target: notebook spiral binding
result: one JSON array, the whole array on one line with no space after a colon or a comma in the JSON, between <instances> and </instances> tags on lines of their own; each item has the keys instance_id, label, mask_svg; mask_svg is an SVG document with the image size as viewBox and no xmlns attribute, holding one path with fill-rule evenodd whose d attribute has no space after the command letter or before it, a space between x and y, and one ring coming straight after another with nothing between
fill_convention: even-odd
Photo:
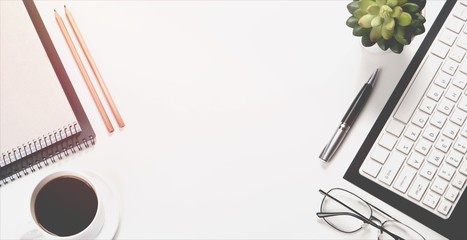
<instances>
[{"instance_id":1,"label":"notebook spiral binding","mask_svg":"<svg viewBox=\"0 0 467 240\"><path fill-rule=\"evenodd\" d=\"M78 123L73 123L54 132L17 147L2 154L0 161L0 187L16 180L20 178L50 165L68 156L91 146L95 144L95 139L93 135L86 137L80 136L81 130Z\"/></svg>"}]
</instances>

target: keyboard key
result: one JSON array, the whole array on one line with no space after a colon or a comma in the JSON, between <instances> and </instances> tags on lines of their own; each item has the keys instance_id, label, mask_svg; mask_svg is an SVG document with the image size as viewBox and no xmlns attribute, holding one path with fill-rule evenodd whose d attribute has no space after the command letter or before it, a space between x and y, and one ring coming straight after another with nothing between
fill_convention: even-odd
<instances>
[{"instance_id":1,"label":"keyboard key","mask_svg":"<svg viewBox=\"0 0 467 240\"><path fill-rule=\"evenodd\" d=\"M406 154L409 154L410 150L411 150L414 143L414 142L407 138L401 138L398 144L397 145L396 149Z\"/></svg>"},{"instance_id":2,"label":"keyboard key","mask_svg":"<svg viewBox=\"0 0 467 240\"><path fill-rule=\"evenodd\" d=\"M457 151L451 151L448 155L446 159L446 162L450 164L455 167L458 167L464 156L463 154Z\"/></svg>"},{"instance_id":3,"label":"keyboard key","mask_svg":"<svg viewBox=\"0 0 467 240\"><path fill-rule=\"evenodd\" d=\"M424 178L420 177L416 177L408 193L408 196L418 201L420 201L428 186L430 182Z\"/></svg>"},{"instance_id":4,"label":"keyboard key","mask_svg":"<svg viewBox=\"0 0 467 240\"><path fill-rule=\"evenodd\" d=\"M467 176L467 161L463 161L461 164L461 166L459 168L459 172L466 176Z\"/></svg>"},{"instance_id":5,"label":"keyboard key","mask_svg":"<svg viewBox=\"0 0 467 240\"><path fill-rule=\"evenodd\" d=\"M446 115L438 111L433 114L431 119L430 122L433 125L441 129L444 125L446 121L447 117Z\"/></svg>"},{"instance_id":6,"label":"keyboard key","mask_svg":"<svg viewBox=\"0 0 467 240\"><path fill-rule=\"evenodd\" d=\"M467 177L461 174L457 174L454 178L452 182L452 185L458 189L462 189L464 185L467 180Z\"/></svg>"},{"instance_id":7,"label":"keyboard key","mask_svg":"<svg viewBox=\"0 0 467 240\"><path fill-rule=\"evenodd\" d=\"M397 119L404 123L408 123L413 111L417 106L420 99L423 96L424 92L423 90L427 88L429 84L432 80L440 67L442 63L442 59L438 57L429 54L422 66L405 95L394 116Z\"/></svg>"},{"instance_id":8,"label":"keyboard key","mask_svg":"<svg viewBox=\"0 0 467 240\"><path fill-rule=\"evenodd\" d=\"M465 125L461 131L461 135L465 137L467 137L467 125Z\"/></svg>"},{"instance_id":9,"label":"keyboard key","mask_svg":"<svg viewBox=\"0 0 467 240\"><path fill-rule=\"evenodd\" d=\"M436 77L434 81L436 85L437 85L443 88L446 88L451 80L451 76L446 73L442 72L439 72L439 73Z\"/></svg>"},{"instance_id":10,"label":"keyboard key","mask_svg":"<svg viewBox=\"0 0 467 240\"><path fill-rule=\"evenodd\" d=\"M426 99L423 99L421 104L420 105L419 109L424 112L428 114L431 114L435 108L437 103L437 102L429 98L424 98Z\"/></svg>"},{"instance_id":11,"label":"keyboard key","mask_svg":"<svg viewBox=\"0 0 467 240\"><path fill-rule=\"evenodd\" d=\"M448 51L449 53L450 48L449 46L441 42L437 42L433 43L433 46L431 50L432 53L437 56L444 59L445 58L446 58Z\"/></svg>"},{"instance_id":12,"label":"keyboard key","mask_svg":"<svg viewBox=\"0 0 467 240\"><path fill-rule=\"evenodd\" d=\"M404 129L405 126L406 125L398 121L393 119L393 121L392 119L386 128L386 131L391 133L396 136L399 137Z\"/></svg>"},{"instance_id":13,"label":"keyboard key","mask_svg":"<svg viewBox=\"0 0 467 240\"><path fill-rule=\"evenodd\" d=\"M414 141L417 139L422 129L414 125L410 124L409 125L406 131L405 132L404 136L405 136Z\"/></svg>"},{"instance_id":14,"label":"keyboard key","mask_svg":"<svg viewBox=\"0 0 467 240\"><path fill-rule=\"evenodd\" d=\"M446 23L446 28L458 34L460 33L463 27L464 23L465 22L457 18L450 18Z\"/></svg>"},{"instance_id":15,"label":"keyboard key","mask_svg":"<svg viewBox=\"0 0 467 240\"><path fill-rule=\"evenodd\" d=\"M438 203L440 199L440 196L433 192L429 191L426 195L423 201L421 202L426 205L433 209L435 208Z\"/></svg>"},{"instance_id":16,"label":"keyboard key","mask_svg":"<svg viewBox=\"0 0 467 240\"><path fill-rule=\"evenodd\" d=\"M432 142L434 142L436 139L440 131L439 129L432 125L428 125L425 130L423 134L423 137L427 139Z\"/></svg>"},{"instance_id":17,"label":"keyboard key","mask_svg":"<svg viewBox=\"0 0 467 240\"><path fill-rule=\"evenodd\" d=\"M448 46L452 46L454 43L458 35L453 32L448 30L443 30L438 36L439 41L440 41L448 45Z\"/></svg>"},{"instance_id":18,"label":"keyboard key","mask_svg":"<svg viewBox=\"0 0 467 240\"><path fill-rule=\"evenodd\" d=\"M429 163L425 163L420 170L420 175L424 177L429 180L432 180L436 173L437 169L437 167Z\"/></svg>"},{"instance_id":19,"label":"keyboard key","mask_svg":"<svg viewBox=\"0 0 467 240\"><path fill-rule=\"evenodd\" d=\"M462 48L467 50L467 36L465 34L461 34L457 42L457 46L461 47Z\"/></svg>"},{"instance_id":20,"label":"keyboard key","mask_svg":"<svg viewBox=\"0 0 467 240\"><path fill-rule=\"evenodd\" d=\"M361 167L361 170L374 178L377 176L381 168L381 164L380 164L377 162L370 159L366 159L368 160L364 161Z\"/></svg>"},{"instance_id":21,"label":"keyboard key","mask_svg":"<svg viewBox=\"0 0 467 240\"><path fill-rule=\"evenodd\" d=\"M429 115L420 111L417 111L414 116L412 120L412 124L413 123L418 126L422 128L424 127L429 117Z\"/></svg>"},{"instance_id":22,"label":"keyboard key","mask_svg":"<svg viewBox=\"0 0 467 240\"><path fill-rule=\"evenodd\" d=\"M381 163L382 164L384 164L389 155L390 151L389 151L384 148L379 146L375 146L372 152L371 157L372 159L377 161Z\"/></svg>"},{"instance_id":23,"label":"keyboard key","mask_svg":"<svg viewBox=\"0 0 467 240\"><path fill-rule=\"evenodd\" d=\"M459 109L463 109L462 110L467 112L467 97L465 96L463 96L459 102L458 105Z\"/></svg>"},{"instance_id":24,"label":"keyboard key","mask_svg":"<svg viewBox=\"0 0 467 240\"><path fill-rule=\"evenodd\" d=\"M459 70L460 71L465 74L467 74L467 62L465 62L461 64Z\"/></svg>"},{"instance_id":25,"label":"keyboard key","mask_svg":"<svg viewBox=\"0 0 467 240\"><path fill-rule=\"evenodd\" d=\"M451 180L453 176L456 171L456 168L453 167L448 164L445 164L439 169L438 174L439 176L444 179L448 181L450 181ZM441 192L440 194L442 194Z\"/></svg>"},{"instance_id":26,"label":"keyboard key","mask_svg":"<svg viewBox=\"0 0 467 240\"><path fill-rule=\"evenodd\" d=\"M432 190L437 193L441 195L443 195L443 194L447 188L449 182L446 181L440 178L436 178L433 182L431 186L431 190Z\"/></svg>"},{"instance_id":27,"label":"keyboard key","mask_svg":"<svg viewBox=\"0 0 467 240\"><path fill-rule=\"evenodd\" d=\"M424 162L425 156L424 156L421 154L416 152L412 152L412 153L407 160L407 164L417 169L419 169L422 163Z\"/></svg>"},{"instance_id":28,"label":"keyboard key","mask_svg":"<svg viewBox=\"0 0 467 240\"><path fill-rule=\"evenodd\" d=\"M437 207L437 211L441 213L446 216L448 215L452 207L452 203L448 201L444 200L441 200L441 202L438 208Z\"/></svg>"},{"instance_id":29,"label":"keyboard key","mask_svg":"<svg viewBox=\"0 0 467 240\"><path fill-rule=\"evenodd\" d=\"M438 140L436 144L435 145L436 148L444 152L445 153L447 153L449 149L452 144L452 140L448 139L447 137L441 136Z\"/></svg>"},{"instance_id":30,"label":"keyboard key","mask_svg":"<svg viewBox=\"0 0 467 240\"><path fill-rule=\"evenodd\" d=\"M445 97L453 101L453 102L457 102L460 97L462 93L462 89L459 88L455 86L450 86L445 95Z\"/></svg>"},{"instance_id":31,"label":"keyboard key","mask_svg":"<svg viewBox=\"0 0 467 240\"><path fill-rule=\"evenodd\" d=\"M383 146L384 147L389 150L392 150L394 147L397 141L397 138L394 136L390 134L386 133L384 133L381 137L379 141L379 145Z\"/></svg>"},{"instance_id":32,"label":"keyboard key","mask_svg":"<svg viewBox=\"0 0 467 240\"><path fill-rule=\"evenodd\" d=\"M451 139L455 139L455 136L456 138L458 131L459 133L460 128L459 126L451 122L448 122L443 130L443 135L449 137Z\"/></svg>"},{"instance_id":33,"label":"keyboard key","mask_svg":"<svg viewBox=\"0 0 467 240\"><path fill-rule=\"evenodd\" d=\"M450 100L446 99L442 99L437 109L441 112L447 115L450 115L451 112L455 104L455 103Z\"/></svg>"},{"instance_id":34,"label":"keyboard key","mask_svg":"<svg viewBox=\"0 0 467 240\"><path fill-rule=\"evenodd\" d=\"M415 146L415 150L420 153L426 156L431 148L432 144L433 143L423 138L421 138Z\"/></svg>"},{"instance_id":35,"label":"keyboard key","mask_svg":"<svg viewBox=\"0 0 467 240\"><path fill-rule=\"evenodd\" d=\"M465 111L459 109L455 109L450 119L450 120L460 126L464 125L464 123L467 117L467 112L463 112Z\"/></svg>"},{"instance_id":36,"label":"keyboard key","mask_svg":"<svg viewBox=\"0 0 467 240\"><path fill-rule=\"evenodd\" d=\"M406 192L410 184L414 178L416 174L416 170L415 169L408 166L407 166L403 168L400 173L394 184L394 188L404 193Z\"/></svg>"},{"instance_id":37,"label":"keyboard key","mask_svg":"<svg viewBox=\"0 0 467 240\"><path fill-rule=\"evenodd\" d=\"M457 62L451 59L447 59L444 64L442 68L443 71L452 76L453 76L457 69L459 65Z\"/></svg>"},{"instance_id":38,"label":"keyboard key","mask_svg":"<svg viewBox=\"0 0 467 240\"><path fill-rule=\"evenodd\" d=\"M453 79L452 84L462 89L466 89L465 88L467 84L467 75L462 73L458 73Z\"/></svg>"},{"instance_id":39,"label":"keyboard key","mask_svg":"<svg viewBox=\"0 0 467 240\"><path fill-rule=\"evenodd\" d=\"M391 185L394 179L402 165L405 159L405 155L397 151L393 151L390 155L387 161L383 167L378 175L378 180L388 185Z\"/></svg>"},{"instance_id":40,"label":"keyboard key","mask_svg":"<svg viewBox=\"0 0 467 240\"><path fill-rule=\"evenodd\" d=\"M458 5L453 11L453 15L461 20L466 21L467 19L467 10L464 6L460 5Z\"/></svg>"},{"instance_id":41,"label":"keyboard key","mask_svg":"<svg viewBox=\"0 0 467 240\"><path fill-rule=\"evenodd\" d=\"M447 190L445 195L444 195L446 199L452 202L454 202L457 198L459 194L459 190L455 189L457 188L449 187L448 190Z\"/></svg>"},{"instance_id":42,"label":"keyboard key","mask_svg":"<svg viewBox=\"0 0 467 240\"><path fill-rule=\"evenodd\" d=\"M460 136L456 141L453 148L458 151L465 155L467 152L467 138ZM466 159L467 161L467 158Z\"/></svg>"},{"instance_id":43,"label":"keyboard key","mask_svg":"<svg viewBox=\"0 0 467 240\"><path fill-rule=\"evenodd\" d=\"M428 157L427 156L427 161L439 167L445 156L445 153L442 152L436 149L433 149L430 153Z\"/></svg>"},{"instance_id":44,"label":"keyboard key","mask_svg":"<svg viewBox=\"0 0 467 240\"><path fill-rule=\"evenodd\" d=\"M432 85L434 86L431 86L427 93L427 97L428 97L433 100L437 102L438 102L443 94L444 91L443 88L440 87L436 85Z\"/></svg>"}]
</instances>

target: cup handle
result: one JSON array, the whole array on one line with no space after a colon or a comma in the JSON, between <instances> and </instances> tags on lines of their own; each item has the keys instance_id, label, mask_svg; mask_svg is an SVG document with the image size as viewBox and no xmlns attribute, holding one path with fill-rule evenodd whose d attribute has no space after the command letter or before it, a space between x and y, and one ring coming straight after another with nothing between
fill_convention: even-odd
<instances>
[{"instance_id":1,"label":"cup handle","mask_svg":"<svg viewBox=\"0 0 467 240\"><path fill-rule=\"evenodd\" d=\"M33 240L40 239L44 239L45 237L42 232L40 232L36 225L32 222L28 222L30 223L27 223L27 227L24 228L26 229L30 229L19 238L22 240L28 240L35 239Z\"/></svg>"}]
</instances>

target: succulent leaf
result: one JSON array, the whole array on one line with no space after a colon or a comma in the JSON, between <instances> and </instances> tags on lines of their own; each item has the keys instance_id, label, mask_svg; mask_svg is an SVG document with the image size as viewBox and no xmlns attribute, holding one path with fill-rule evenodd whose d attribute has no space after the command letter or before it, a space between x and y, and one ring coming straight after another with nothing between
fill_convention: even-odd
<instances>
[{"instance_id":1,"label":"succulent leaf","mask_svg":"<svg viewBox=\"0 0 467 240\"><path fill-rule=\"evenodd\" d=\"M372 5L370 6L369 6L367 10L368 14L374 15L378 15L380 11L380 6L376 5Z\"/></svg>"},{"instance_id":2,"label":"succulent leaf","mask_svg":"<svg viewBox=\"0 0 467 240\"><path fill-rule=\"evenodd\" d=\"M394 30L395 25L395 21L394 18L390 18L390 19L385 20L383 26L385 28L388 30Z\"/></svg>"},{"instance_id":3,"label":"succulent leaf","mask_svg":"<svg viewBox=\"0 0 467 240\"><path fill-rule=\"evenodd\" d=\"M412 13L416 13L418 12L420 8L419 5L418 5L414 3L409 3L411 2L407 3L403 5L402 6L402 7L405 12Z\"/></svg>"},{"instance_id":4,"label":"succulent leaf","mask_svg":"<svg viewBox=\"0 0 467 240\"><path fill-rule=\"evenodd\" d=\"M393 12L392 17L394 18L398 18L401 14L403 11L402 7L398 6L397 6L393 8Z\"/></svg>"},{"instance_id":5,"label":"succulent leaf","mask_svg":"<svg viewBox=\"0 0 467 240\"><path fill-rule=\"evenodd\" d=\"M353 28L353 32L352 32L354 36L359 36L368 35L370 31L370 29L368 28L364 28L360 26L356 26L358 27Z\"/></svg>"},{"instance_id":6,"label":"succulent leaf","mask_svg":"<svg viewBox=\"0 0 467 240\"><path fill-rule=\"evenodd\" d=\"M387 40L389 40L393 37L394 29L395 28L391 29L388 29L384 27L382 27L381 32L383 38Z\"/></svg>"},{"instance_id":7,"label":"succulent leaf","mask_svg":"<svg viewBox=\"0 0 467 240\"><path fill-rule=\"evenodd\" d=\"M397 0L387 0L386 6L387 5L392 8L398 5L399 1Z\"/></svg>"},{"instance_id":8,"label":"succulent leaf","mask_svg":"<svg viewBox=\"0 0 467 240\"><path fill-rule=\"evenodd\" d=\"M346 22L346 25L349 27L353 28L357 26L358 26L358 18L352 16L348 18Z\"/></svg>"},{"instance_id":9,"label":"succulent leaf","mask_svg":"<svg viewBox=\"0 0 467 240\"><path fill-rule=\"evenodd\" d=\"M397 18L398 20L398 24L401 26L409 26L411 24L412 20L412 18L410 14L405 12L404 12Z\"/></svg>"},{"instance_id":10,"label":"succulent leaf","mask_svg":"<svg viewBox=\"0 0 467 240\"><path fill-rule=\"evenodd\" d=\"M381 6L386 5L387 1L388 0L376 0L376 4L379 6Z\"/></svg>"},{"instance_id":11,"label":"succulent leaf","mask_svg":"<svg viewBox=\"0 0 467 240\"><path fill-rule=\"evenodd\" d=\"M376 16L371 22L371 26L374 28L379 26L383 23L384 19L379 16Z\"/></svg>"},{"instance_id":12,"label":"succulent leaf","mask_svg":"<svg viewBox=\"0 0 467 240\"><path fill-rule=\"evenodd\" d=\"M389 48L387 43L385 39L384 38L380 38L377 42L378 46L383 50L385 51Z\"/></svg>"},{"instance_id":13,"label":"succulent leaf","mask_svg":"<svg viewBox=\"0 0 467 240\"><path fill-rule=\"evenodd\" d=\"M362 45L366 47L370 47L374 45L377 42L372 41L368 35L364 35L363 37L362 35L361 41Z\"/></svg>"},{"instance_id":14,"label":"succulent leaf","mask_svg":"<svg viewBox=\"0 0 467 240\"><path fill-rule=\"evenodd\" d=\"M394 39L401 44L405 45L409 44L409 42L405 37L405 31L406 27L398 27L394 35Z\"/></svg>"},{"instance_id":15,"label":"succulent leaf","mask_svg":"<svg viewBox=\"0 0 467 240\"><path fill-rule=\"evenodd\" d=\"M360 18L367 14L366 11L360 10L362 9L358 9L353 12L353 16L357 18Z\"/></svg>"},{"instance_id":16,"label":"succulent leaf","mask_svg":"<svg viewBox=\"0 0 467 240\"><path fill-rule=\"evenodd\" d=\"M376 42L380 39L382 35L381 36L381 31L382 27L381 26L379 27L373 27L371 31L370 32L369 37L371 41L375 43Z\"/></svg>"},{"instance_id":17,"label":"succulent leaf","mask_svg":"<svg viewBox=\"0 0 467 240\"><path fill-rule=\"evenodd\" d=\"M396 42L394 43L390 46L391 51L395 53L400 54L402 51L404 47L402 44Z\"/></svg>"},{"instance_id":18,"label":"succulent leaf","mask_svg":"<svg viewBox=\"0 0 467 240\"><path fill-rule=\"evenodd\" d=\"M367 10L369 6L373 5L377 5L375 4L377 3L372 0L360 0L359 3L359 9L365 11Z\"/></svg>"},{"instance_id":19,"label":"succulent leaf","mask_svg":"<svg viewBox=\"0 0 467 240\"><path fill-rule=\"evenodd\" d=\"M360 18L358 22L359 26L363 27L364 28L371 28L371 22L375 16L375 15L368 14Z\"/></svg>"},{"instance_id":20,"label":"succulent leaf","mask_svg":"<svg viewBox=\"0 0 467 240\"><path fill-rule=\"evenodd\" d=\"M358 9L359 9L359 5L358 1L354 1L350 3L347 6L348 11L352 14L352 13Z\"/></svg>"},{"instance_id":21,"label":"succulent leaf","mask_svg":"<svg viewBox=\"0 0 467 240\"><path fill-rule=\"evenodd\" d=\"M425 17L419 13L416 13L415 16L415 18L413 18L411 26L412 25L414 27L418 27L423 25L426 21Z\"/></svg>"},{"instance_id":22,"label":"succulent leaf","mask_svg":"<svg viewBox=\"0 0 467 240\"><path fill-rule=\"evenodd\" d=\"M415 29L414 34L415 35L419 35L424 33L425 32L425 28L423 25Z\"/></svg>"}]
</instances>

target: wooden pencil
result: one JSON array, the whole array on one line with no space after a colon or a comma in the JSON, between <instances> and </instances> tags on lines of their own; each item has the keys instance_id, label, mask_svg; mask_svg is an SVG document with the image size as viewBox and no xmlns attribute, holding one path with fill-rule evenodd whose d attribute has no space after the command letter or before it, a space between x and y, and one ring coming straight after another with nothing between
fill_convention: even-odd
<instances>
[{"instance_id":1,"label":"wooden pencil","mask_svg":"<svg viewBox=\"0 0 467 240\"><path fill-rule=\"evenodd\" d=\"M88 61L94 74L101 89L106 100L109 105L112 112L116 120L119 127L122 128L126 125L125 124L119 112L109 91L104 81L90 52L78 27L70 10L64 5L65 14L82 49L84 54Z\"/></svg>"},{"instance_id":2,"label":"wooden pencil","mask_svg":"<svg viewBox=\"0 0 467 240\"><path fill-rule=\"evenodd\" d=\"M55 17L61 31L70 50L76 63L77 63L79 69L84 79L88 89L89 90L94 101L102 118L107 129L109 133L115 131L106 112L91 81L83 64L74 45L70 36L62 19L55 9Z\"/></svg>"}]
</instances>

